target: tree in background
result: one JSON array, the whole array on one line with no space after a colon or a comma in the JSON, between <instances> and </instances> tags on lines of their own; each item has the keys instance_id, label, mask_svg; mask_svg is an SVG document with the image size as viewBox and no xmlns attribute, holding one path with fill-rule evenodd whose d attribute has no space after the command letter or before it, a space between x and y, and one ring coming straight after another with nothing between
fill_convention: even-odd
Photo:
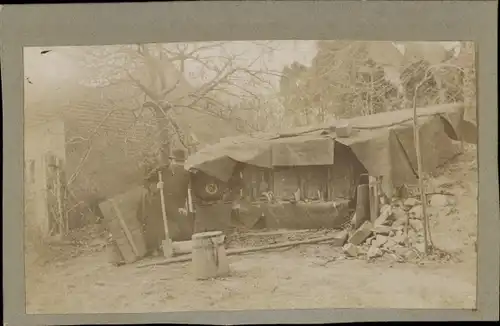
<instances>
[{"instance_id":1,"label":"tree in background","mask_svg":"<svg viewBox=\"0 0 500 326\"><path fill-rule=\"evenodd\" d=\"M289 115L295 116L293 124L298 125L326 121L333 118L345 118L407 108L416 95L418 106L426 106L434 104L464 101L464 68L457 64L453 49L447 49L437 42L407 42L396 44L392 42L338 41L317 41L318 52L310 68L295 63L284 69L281 84L281 97ZM425 79L424 85L419 88L419 94L414 94L415 86Z\"/></svg>"},{"instance_id":2,"label":"tree in background","mask_svg":"<svg viewBox=\"0 0 500 326\"><path fill-rule=\"evenodd\" d=\"M477 113L476 90L477 85L476 72L476 57L475 48L473 42L462 42L461 46L461 50L456 60L456 65L463 67L464 71L463 76L463 94L466 111L466 119L471 120L469 121L477 122Z\"/></svg>"},{"instance_id":3,"label":"tree in background","mask_svg":"<svg viewBox=\"0 0 500 326\"><path fill-rule=\"evenodd\" d=\"M200 127L191 125L192 118L200 115L217 118L244 131L250 127L244 125L245 119L239 119L233 109L242 103L259 100L261 91L270 87L268 77L279 73L266 68L262 63L274 50L272 42L253 42L251 48L238 49L238 45L233 42L210 42L206 43L150 44L126 45L104 47L100 46L68 49L72 56L78 60L85 74L85 84L104 88L118 86L129 89L136 107L138 120L146 117L150 123L156 126L164 155L169 154L174 134L182 146L195 151L196 143L192 136L193 131Z\"/></svg>"}]
</instances>

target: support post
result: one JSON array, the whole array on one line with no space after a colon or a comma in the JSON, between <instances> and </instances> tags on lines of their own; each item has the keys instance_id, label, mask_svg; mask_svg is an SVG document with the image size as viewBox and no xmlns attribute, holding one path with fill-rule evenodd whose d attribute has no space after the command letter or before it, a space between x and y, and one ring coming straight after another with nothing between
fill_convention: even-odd
<instances>
[{"instance_id":1,"label":"support post","mask_svg":"<svg viewBox=\"0 0 500 326\"><path fill-rule=\"evenodd\" d=\"M158 179L159 181L157 185L160 191L161 204L163 221L164 223L165 234L165 238L162 242L162 248L164 256L168 258L173 256L173 252L172 243L169 234L168 223L166 211L164 192L164 185L162 177L162 173L159 169L158 174Z\"/></svg>"}]
</instances>

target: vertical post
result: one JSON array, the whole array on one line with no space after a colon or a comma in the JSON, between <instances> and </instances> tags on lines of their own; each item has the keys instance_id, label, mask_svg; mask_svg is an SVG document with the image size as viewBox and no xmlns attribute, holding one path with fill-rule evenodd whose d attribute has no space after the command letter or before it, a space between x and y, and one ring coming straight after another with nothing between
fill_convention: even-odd
<instances>
[{"instance_id":1,"label":"vertical post","mask_svg":"<svg viewBox=\"0 0 500 326\"><path fill-rule=\"evenodd\" d=\"M39 164L35 168L36 175L35 178L35 188L37 193L36 198L37 204L40 208L36 212L37 217L39 216L38 224L42 233L44 237L50 235L50 226L49 222L50 216L49 204L48 183L47 163L44 154L39 157Z\"/></svg>"},{"instance_id":2,"label":"vertical post","mask_svg":"<svg viewBox=\"0 0 500 326\"><path fill-rule=\"evenodd\" d=\"M157 185L160 191L160 195L163 221L164 223L165 235L165 239L162 244L162 246L163 252L165 257L169 257L173 256L173 248L172 248L169 234L168 225L165 202L164 193L164 186L162 178L162 174L161 170L158 170L158 179L159 181Z\"/></svg>"},{"instance_id":3,"label":"vertical post","mask_svg":"<svg viewBox=\"0 0 500 326\"><path fill-rule=\"evenodd\" d=\"M192 195L192 189L191 182L189 182L188 189L188 195L187 193L188 199L188 211L189 213L193 213L194 211Z\"/></svg>"},{"instance_id":4,"label":"vertical post","mask_svg":"<svg viewBox=\"0 0 500 326\"><path fill-rule=\"evenodd\" d=\"M331 170L332 168L333 167L329 166L327 168L327 184L326 182L327 190L326 188L327 196L326 201L328 201L332 200L333 194L332 196L332 192L331 175Z\"/></svg>"},{"instance_id":5,"label":"vertical post","mask_svg":"<svg viewBox=\"0 0 500 326\"><path fill-rule=\"evenodd\" d=\"M413 119L414 139L416 151L418 172L418 179L420 191L420 195L422 204L423 219L424 237L424 250L426 255L428 252L428 225L427 204L427 200L425 194L422 166L422 159L420 143L420 135L418 123L418 118L416 104L416 99L418 91L419 86L425 81L425 79L416 87L413 102Z\"/></svg>"},{"instance_id":6,"label":"vertical post","mask_svg":"<svg viewBox=\"0 0 500 326\"><path fill-rule=\"evenodd\" d=\"M356 220L355 229L359 228L364 222L370 219L370 213L369 190L369 184L361 184L357 186L357 191L356 216Z\"/></svg>"},{"instance_id":7,"label":"vertical post","mask_svg":"<svg viewBox=\"0 0 500 326\"><path fill-rule=\"evenodd\" d=\"M377 219L379 212L379 203L380 205L378 190L378 183L376 178L372 176L369 176L369 193L370 215L370 219L372 223Z\"/></svg>"},{"instance_id":8,"label":"vertical post","mask_svg":"<svg viewBox=\"0 0 500 326\"><path fill-rule=\"evenodd\" d=\"M57 202L58 210L59 228L59 232L61 235L66 232L66 228L63 209L63 205L61 195L62 197L61 185L62 187L60 168L60 159L56 158L55 163L56 176L55 185L55 193Z\"/></svg>"},{"instance_id":9,"label":"vertical post","mask_svg":"<svg viewBox=\"0 0 500 326\"><path fill-rule=\"evenodd\" d=\"M409 213L406 213L405 216L404 234L405 236L405 244L408 245L409 243Z\"/></svg>"},{"instance_id":10,"label":"vertical post","mask_svg":"<svg viewBox=\"0 0 500 326\"><path fill-rule=\"evenodd\" d=\"M370 104L370 114L374 114L374 97L373 95L375 87L374 86L374 71L372 67L370 70L370 94L369 98Z\"/></svg>"}]
</instances>

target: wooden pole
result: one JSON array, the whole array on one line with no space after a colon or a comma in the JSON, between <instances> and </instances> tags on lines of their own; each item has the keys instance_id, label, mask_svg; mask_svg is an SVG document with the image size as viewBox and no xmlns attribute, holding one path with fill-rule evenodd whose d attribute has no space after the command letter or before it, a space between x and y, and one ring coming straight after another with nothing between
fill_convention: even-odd
<instances>
[{"instance_id":1,"label":"wooden pole","mask_svg":"<svg viewBox=\"0 0 500 326\"><path fill-rule=\"evenodd\" d=\"M373 114L374 112L374 88L375 90L374 83L374 72L372 67L370 70L370 94L369 98L370 104L370 114Z\"/></svg>"},{"instance_id":2,"label":"wooden pole","mask_svg":"<svg viewBox=\"0 0 500 326\"><path fill-rule=\"evenodd\" d=\"M226 251L226 255L234 255L253 252L261 251L266 250L275 249L304 244L310 244L330 241L334 240L338 240L342 242L345 242L346 237L341 237L342 234L347 235L345 232L340 232L340 234L298 241L292 241L275 244L256 247L244 248L240 248L230 249ZM166 265L174 263L185 262L190 261L193 257L190 255L184 255L186 256L181 256L164 260L160 262L152 262L143 264L136 266L139 268L161 265Z\"/></svg>"},{"instance_id":3,"label":"wooden pole","mask_svg":"<svg viewBox=\"0 0 500 326\"><path fill-rule=\"evenodd\" d=\"M189 213L193 213L194 211L192 195L192 190L191 181L188 186L188 191L187 196L188 206L187 204L188 211Z\"/></svg>"},{"instance_id":4,"label":"wooden pole","mask_svg":"<svg viewBox=\"0 0 500 326\"><path fill-rule=\"evenodd\" d=\"M56 197L58 209L59 230L59 234L61 235L67 233L66 225L65 225L64 221L65 221L63 209L62 196L62 186L60 168L60 162L58 158L56 158L55 168L56 174L56 180L55 184L56 192Z\"/></svg>"},{"instance_id":5,"label":"wooden pole","mask_svg":"<svg viewBox=\"0 0 500 326\"><path fill-rule=\"evenodd\" d=\"M169 239L169 233L167 219L165 203L164 192L164 186L162 178L162 172L158 170L158 177L159 181L157 185L160 191L162 215L164 225L165 235L166 239Z\"/></svg>"},{"instance_id":6,"label":"wooden pole","mask_svg":"<svg viewBox=\"0 0 500 326\"><path fill-rule=\"evenodd\" d=\"M164 225L165 235L165 239L162 244L162 248L163 250L164 256L169 257L173 256L173 251L169 234L168 223L166 211L165 201L164 194L164 184L162 178L162 174L161 170L158 170L158 179L159 181L157 185L160 191L161 206L162 210L162 214Z\"/></svg>"},{"instance_id":7,"label":"wooden pole","mask_svg":"<svg viewBox=\"0 0 500 326\"><path fill-rule=\"evenodd\" d=\"M407 246L409 243L409 214L410 213L406 212L405 221L405 226L404 230L405 234L406 244Z\"/></svg>"},{"instance_id":8,"label":"wooden pole","mask_svg":"<svg viewBox=\"0 0 500 326\"><path fill-rule=\"evenodd\" d=\"M420 135L418 123L418 118L416 105L416 101L418 90L423 83L426 79L426 78L416 87L415 92L413 99L413 118L414 140L416 150L418 173L418 179L420 191L420 196L422 204L423 219L424 237L424 251L426 255L428 252L428 226L427 203L424 185L422 166L422 158L420 142ZM406 227L408 229L408 222Z\"/></svg>"}]
</instances>

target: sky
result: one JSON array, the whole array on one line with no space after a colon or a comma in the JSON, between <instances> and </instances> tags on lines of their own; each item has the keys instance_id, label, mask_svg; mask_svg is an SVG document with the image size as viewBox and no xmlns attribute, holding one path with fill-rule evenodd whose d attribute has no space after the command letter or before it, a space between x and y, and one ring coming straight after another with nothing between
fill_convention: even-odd
<instances>
[{"instance_id":1,"label":"sky","mask_svg":"<svg viewBox=\"0 0 500 326\"><path fill-rule=\"evenodd\" d=\"M69 78L77 78L78 71L77 66L65 53L57 48L50 48L54 50L42 56L40 52L49 48L29 47L24 49L25 57L25 73L34 81L33 79L43 80L44 83L49 83L63 81ZM308 66L316 54L316 48L315 41L274 41L273 44L276 44L279 49L272 57L267 60L267 65L272 69L281 70L285 66L297 61ZM255 46L250 42L237 42L234 48L243 49L250 49L250 57L252 54L251 48ZM455 47L458 42L439 42L449 49ZM397 47L404 53L404 49L400 46Z\"/></svg>"},{"instance_id":2,"label":"sky","mask_svg":"<svg viewBox=\"0 0 500 326\"><path fill-rule=\"evenodd\" d=\"M31 84L25 80L26 97L31 96L38 97L44 94L45 90L56 88L65 83L71 81L79 81L79 76L82 72L79 67L72 57L68 55L64 48L49 48L32 47L24 49L24 54L25 76L30 79ZM265 63L269 69L280 71L286 66L296 62L309 66L316 54L316 41L292 41L272 41L273 46L278 49L272 56L266 57ZM239 42L231 42L230 48L237 53L245 52L249 59L254 58L259 55L260 52L253 42L247 41L241 41ZM456 47L457 42L441 42L445 47L450 48ZM270 81L277 86L279 82L279 78L270 76ZM50 49L53 50L44 55L39 52ZM398 46L399 51L404 51L404 47Z\"/></svg>"},{"instance_id":3,"label":"sky","mask_svg":"<svg viewBox=\"0 0 500 326\"><path fill-rule=\"evenodd\" d=\"M62 81L66 80L68 78L75 77L76 71L76 65L66 56L56 50L43 55L39 53L47 48L32 47L24 48L24 64L25 76L30 78L33 82L37 81L47 83Z\"/></svg>"},{"instance_id":4,"label":"sky","mask_svg":"<svg viewBox=\"0 0 500 326\"><path fill-rule=\"evenodd\" d=\"M78 79L79 69L78 65L67 55L64 48L29 47L24 49L24 56L25 74L34 84L36 81L50 84L63 82L73 78ZM316 53L315 41L275 41L279 48L275 53L273 57L266 61L270 69L282 70L284 66L292 63L298 61L304 64L309 64ZM252 53L253 44L250 42L240 42L234 47L236 51L246 50L250 58L257 52ZM41 51L50 49L53 50L45 55L40 54Z\"/></svg>"}]
</instances>

